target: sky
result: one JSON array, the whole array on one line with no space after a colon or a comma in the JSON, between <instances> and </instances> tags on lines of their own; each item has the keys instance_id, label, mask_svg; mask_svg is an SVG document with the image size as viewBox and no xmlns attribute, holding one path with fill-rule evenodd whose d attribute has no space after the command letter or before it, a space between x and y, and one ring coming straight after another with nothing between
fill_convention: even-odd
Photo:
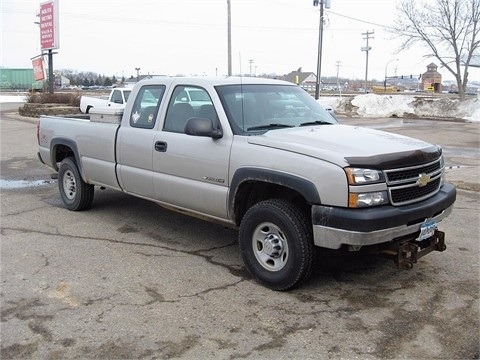
<instances>
[{"instance_id":1,"label":"sky","mask_svg":"<svg viewBox=\"0 0 480 360\"><path fill-rule=\"evenodd\" d=\"M136 76L138 67L140 75L226 75L228 71L227 40L227 0L134 0L59 0L59 48L53 58L54 70L67 69L78 71L90 71L107 76L125 77ZM319 36L319 7L315 7L312 0L231 0L232 74L272 74L283 75L300 68L304 71L316 73ZM370 31L368 67L368 79L383 80L384 76L417 75L426 71L426 66L432 62L439 64L437 59L423 57L429 50L419 47L397 53L401 42L384 28L393 26L400 0L331 0L331 9L326 9L322 48L322 76L336 76L364 80L366 71L366 52L360 49L366 46L365 33ZM31 58L41 53L39 27L35 24L42 0L0 0L1 42L0 67L15 68L31 68ZM469 80L480 81L480 69L470 68ZM444 80L453 80L453 76L444 68L438 67Z\"/></svg>"}]
</instances>

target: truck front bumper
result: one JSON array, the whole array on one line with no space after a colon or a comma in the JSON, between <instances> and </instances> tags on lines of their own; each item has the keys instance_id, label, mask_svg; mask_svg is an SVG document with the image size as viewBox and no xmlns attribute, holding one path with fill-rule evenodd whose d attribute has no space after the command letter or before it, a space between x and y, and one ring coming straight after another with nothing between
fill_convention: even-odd
<instances>
[{"instance_id":1,"label":"truck front bumper","mask_svg":"<svg viewBox=\"0 0 480 360\"><path fill-rule=\"evenodd\" d=\"M415 237L420 232L420 228L425 220L429 219L437 223L451 213L456 197L456 190L453 185L445 183L436 195L426 200L416 203L399 207L385 206L371 208L353 209L316 205L312 207L312 217L314 241L316 246L334 249L338 249L343 245L351 245L357 247L372 245L389 242L399 238L409 236Z\"/></svg>"}]
</instances>

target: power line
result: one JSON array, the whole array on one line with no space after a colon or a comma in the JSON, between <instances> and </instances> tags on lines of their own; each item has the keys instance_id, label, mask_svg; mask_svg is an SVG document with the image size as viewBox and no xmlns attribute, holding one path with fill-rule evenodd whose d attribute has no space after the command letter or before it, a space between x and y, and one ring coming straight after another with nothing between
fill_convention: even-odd
<instances>
[{"instance_id":1,"label":"power line","mask_svg":"<svg viewBox=\"0 0 480 360\"><path fill-rule=\"evenodd\" d=\"M363 20L345 15L337 13L332 11L328 11L329 14L333 14L334 15L352 20L363 23L376 26L382 27L388 29L396 29L393 27L389 26L372 22Z\"/></svg>"}]
</instances>

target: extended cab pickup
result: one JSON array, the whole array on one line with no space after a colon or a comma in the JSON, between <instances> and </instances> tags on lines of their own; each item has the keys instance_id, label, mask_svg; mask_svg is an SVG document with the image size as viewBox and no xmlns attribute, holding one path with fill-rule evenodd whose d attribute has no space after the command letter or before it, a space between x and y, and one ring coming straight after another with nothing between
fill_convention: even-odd
<instances>
[{"instance_id":1,"label":"extended cab pickup","mask_svg":"<svg viewBox=\"0 0 480 360\"><path fill-rule=\"evenodd\" d=\"M124 109L126 105L127 101L132 89L130 88L116 88L111 90L111 91L107 98L100 98L88 96L82 96L80 100L80 109L82 113L88 114L92 108L107 108Z\"/></svg>"},{"instance_id":2,"label":"extended cab pickup","mask_svg":"<svg viewBox=\"0 0 480 360\"><path fill-rule=\"evenodd\" d=\"M307 93L299 87L287 82L256 78L162 78L143 80L134 87L120 121L111 122L41 116L38 127L39 159L58 172L58 186L64 206L71 210L85 210L92 205L95 187L106 187L151 200L167 207L239 228L239 246L245 265L257 281L272 289L286 290L297 286L308 277L313 268L315 247L353 251L365 249L393 257L400 268L411 268L418 258L432 251L445 249L444 233L437 229L438 223L450 213L456 198L455 187L444 181L444 160L439 146L407 137L365 128L341 125ZM194 99L184 95L200 92Z\"/></svg>"}]
</instances>

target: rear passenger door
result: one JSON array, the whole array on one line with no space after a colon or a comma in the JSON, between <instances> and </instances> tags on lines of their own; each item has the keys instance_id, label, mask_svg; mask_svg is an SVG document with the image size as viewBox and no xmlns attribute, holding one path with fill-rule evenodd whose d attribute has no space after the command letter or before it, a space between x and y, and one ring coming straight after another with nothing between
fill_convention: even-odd
<instances>
[{"instance_id":1,"label":"rear passenger door","mask_svg":"<svg viewBox=\"0 0 480 360\"><path fill-rule=\"evenodd\" d=\"M124 123L119 129L117 141L117 171L119 183L124 191L144 197L154 198L154 191L152 177L152 160L157 119L158 114L165 91L165 85L145 85L139 91L135 100L130 116L128 124Z\"/></svg>"},{"instance_id":2,"label":"rear passenger door","mask_svg":"<svg viewBox=\"0 0 480 360\"><path fill-rule=\"evenodd\" d=\"M227 212L227 197L228 169L230 150L233 138L230 132L223 131L224 135L219 139L187 135L184 131L188 119L192 117L210 118L214 123L214 127L221 128L219 117L219 108L214 105L220 103L217 97L214 102L207 90L197 86L177 85L174 89L167 108L163 128L155 135L155 149L153 153L153 169L155 198L159 201L224 219ZM195 97L185 96L185 92Z\"/></svg>"}]
</instances>

